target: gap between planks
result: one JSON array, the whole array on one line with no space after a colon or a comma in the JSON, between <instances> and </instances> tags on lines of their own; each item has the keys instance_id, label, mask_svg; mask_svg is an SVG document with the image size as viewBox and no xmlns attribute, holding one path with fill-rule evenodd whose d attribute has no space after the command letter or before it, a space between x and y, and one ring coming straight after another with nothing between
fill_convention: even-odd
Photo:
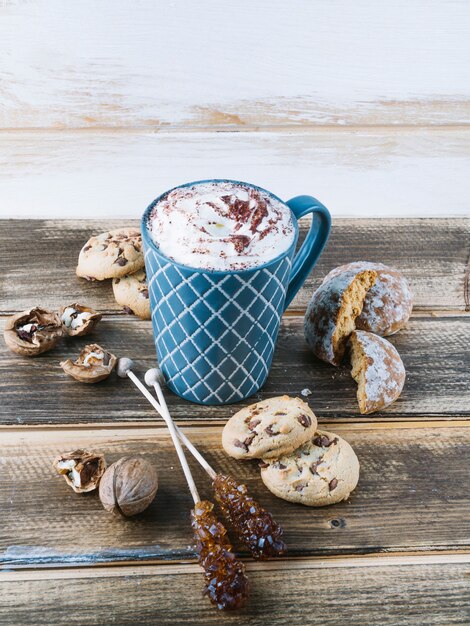
<instances>
[{"instance_id":1,"label":"gap between planks","mask_svg":"<svg viewBox=\"0 0 470 626\"><path fill-rule=\"evenodd\" d=\"M249 560L244 562L248 571L289 571L312 569L355 568L399 566L420 566L442 564L469 564L469 573L470 577L470 551L444 551L440 553L425 554L414 552L405 552L388 556L380 555L328 557L294 557L262 562ZM171 564L160 562L152 564L146 563L141 565L103 564L91 565L87 567L62 566L52 567L36 567L32 569L25 569L5 570L0 571L0 583L31 580L95 578L130 576L150 576L166 574L181 574L200 573L201 567L195 562L182 562Z\"/></svg>"},{"instance_id":2,"label":"gap between planks","mask_svg":"<svg viewBox=\"0 0 470 626\"><path fill-rule=\"evenodd\" d=\"M12 437L27 432L40 432L47 431L47 437L57 436L66 431L71 434L76 430L79 435L86 431L113 431L113 435L123 437L131 431L138 431L140 438L147 438L153 434L159 436L166 432L166 425L160 420L158 421L147 421L143 423L129 422L109 422L74 424L14 425L0 425L0 431L2 435L2 443L7 443L8 435ZM351 418L351 421L336 422L320 422L321 428L325 430L334 430L340 425L350 431L371 430L425 429L440 428L470 428L470 421L468 417L456 421L455 416L443 419L420 421L415 415L412 419L396 421L397 418L390 418L390 421L368 421L358 422L356 418ZM203 424L199 421L183 421L175 420L187 433L221 429L227 421L221 420L213 421Z\"/></svg>"}]
</instances>

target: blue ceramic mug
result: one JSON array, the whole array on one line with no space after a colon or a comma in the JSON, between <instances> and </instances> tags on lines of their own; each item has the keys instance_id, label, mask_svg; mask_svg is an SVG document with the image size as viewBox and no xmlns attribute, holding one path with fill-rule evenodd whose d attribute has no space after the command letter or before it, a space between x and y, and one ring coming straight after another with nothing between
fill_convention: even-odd
<instances>
[{"instance_id":1,"label":"blue ceramic mug","mask_svg":"<svg viewBox=\"0 0 470 626\"><path fill-rule=\"evenodd\" d=\"M148 217L153 208L168 192L155 199L146 210L142 219L142 231L154 337L159 365L170 389L183 398L203 405L219 405L240 401L255 393L266 381L271 364L282 315L310 273L325 245L331 228L331 217L325 206L311 196L298 196L284 203L273 194L254 185L237 181L204 180L180 185L186 187L209 182L230 182L258 189L288 206L292 214L296 237L289 249L263 265L239 271L215 271L190 267L179 264L162 254L150 235L147 226ZM312 213L312 224L305 240L295 255L299 232L297 219Z\"/></svg>"}]
</instances>

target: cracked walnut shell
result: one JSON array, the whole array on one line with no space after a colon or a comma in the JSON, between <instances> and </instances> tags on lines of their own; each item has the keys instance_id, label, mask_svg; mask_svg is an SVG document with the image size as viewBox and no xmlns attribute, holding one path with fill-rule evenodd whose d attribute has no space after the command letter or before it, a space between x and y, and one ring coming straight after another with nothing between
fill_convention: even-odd
<instances>
[{"instance_id":1,"label":"cracked walnut shell","mask_svg":"<svg viewBox=\"0 0 470 626\"><path fill-rule=\"evenodd\" d=\"M80 449L62 454L55 459L53 463L53 467L59 474L63 475L66 482L77 493L82 493L91 491L97 488L100 480L106 469L106 463L103 455L90 452Z\"/></svg>"},{"instance_id":2,"label":"cracked walnut shell","mask_svg":"<svg viewBox=\"0 0 470 626\"><path fill-rule=\"evenodd\" d=\"M117 361L117 357L97 344L88 344L81 352L75 361L68 359L60 363L61 367L66 373L80 382L87 383L96 383L108 377L113 369Z\"/></svg>"},{"instance_id":3,"label":"cracked walnut shell","mask_svg":"<svg viewBox=\"0 0 470 626\"><path fill-rule=\"evenodd\" d=\"M65 333L70 336L81 336L89 334L96 326L103 316L91 308L78 303L74 303L69 305L61 307L59 310L60 319Z\"/></svg>"},{"instance_id":4,"label":"cracked walnut shell","mask_svg":"<svg viewBox=\"0 0 470 626\"><path fill-rule=\"evenodd\" d=\"M105 509L117 515L128 517L141 513L148 507L155 497L158 487L158 476L153 464L141 457L124 457L108 467L100 483L99 492L100 499Z\"/></svg>"},{"instance_id":5,"label":"cracked walnut shell","mask_svg":"<svg viewBox=\"0 0 470 626\"><path fill-rule=\"evenodd\" d=\"M53 348L64 335L64 331L59 317L56 313L40 307L35 307L31 309L12 316L7 320L4 331L4 338L7 345L10 350L18 354L25 356L35 356Z\"/></svg>"}]
</instances>

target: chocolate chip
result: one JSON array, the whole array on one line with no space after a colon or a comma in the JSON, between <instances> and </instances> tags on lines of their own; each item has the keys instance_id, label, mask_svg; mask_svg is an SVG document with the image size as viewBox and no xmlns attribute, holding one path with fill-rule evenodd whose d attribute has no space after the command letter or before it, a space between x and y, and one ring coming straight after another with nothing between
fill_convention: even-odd
<instances>
[{"instance_id":1,"label":"chocolate chip","mask_svg":"<svg viewBox=\"0 0 470 626\"><path fill-rule=\"evenodd\" d=\"M120 282L120 278L115 278L114 281L115 279L115 284L118 284Z\"/></svg>"},{"instance_id":2,"label":"chocolate chip","mask_svg":"<svg viewBox=\"0 0 470 626\"><path fill-rule=\"evenodd\" d=\"M87 251L93 247L90 245L88 245L84 247L83 250L84 252Z\"/></svg>"},{"instance_id":3,"label":"chocolate chip","mask_svg":"<svg viewBox=\"0 0 470 626\"><path fill-rule=\"evenodd\" d=\"M297 417L298 422L305 428L307 428L311 426L311 419L308 415L302 414Z\"/></svg>"},{"instance_id":4,"label":"chocolate chip","mask_svg":"<svg viewBox=\"0 0 470 626\"><path fill-rule=\"evenodd\" d=\"M337 486L338 484L338 480L335 478L333 478L329 483L329 490L330 492L334 490Z\"/></svg>"},{"instance_id":5,"label":"chocolate chip","mask_svg":"<svg viewBox=\"0 0 470 626\"><path fill-rule=\"evenodd\" d=\"M305 487L306 485L303 483L300 484L295 487L296 492L297 491L298 492L302 491Z\"/></svg>"},{"instance_id":6,"label":"chocolate chip","mask_svg":"<svg viewBox=\"0 0 470 626\"><path fill-rule=\"evenodd\" d=\"M280 434L275 432L272 429L272 425L269 425L265 430L266 433L271 436L276 436L274 435Z\"/></svg>"},{"instance_id":7,"label":"chocolate chip","mask_svg":"<svg viewBox=\"0 0 470 626\"><path fill-rule=\"evenodd\" d=\"M148 289L143 289L141 292L142 296L147 299L149 298L149 294Z\"/></svg>"},{"instance_id":8,"label":"chocolate chip","mask_svg":"<svg viewBox=\"0 0 470 626\"><path fill-rule=\"evenodd\" d=\"M250 444L251 444L256 435L254 434L253 434L249 436L244 440L244 443L247 449L247 451Z\"/></svg>"},{"instance_id":9,"label":"chocolate chip","mask_svg":"<svg viewBox=\"0 0 470 626\"><path fill-rule=\"evenodd\" d=\"M114 263L119 265L120 266L125 266L128 262L128 260L124 257L120 257L122 256L118 257Z\"/></svg>"},{"instance_id":10,"label":"chocolate chip","mask_svg":"<svg viewBox=\"0 0 470 626\"><path fill-rule=\"evenodd\" d=\"M287 466L282 463L279 462L278 464L278 468L281 469L281 470L286 469Z\"/></svg>"},{"instance_id":11,"label":"chocolate chip","mask_svg":"<svg viewBox=\"0 0 470 626\"><path fill-rule=\"evenodd\" d=\"M318 465L322 462L320 461L319 461L311 464L309 468L310 472L314 475L318 473L317 470Z\"/></svg>"},{"instance_id":12,"label":"chocolate chip","mask_svg":"<svg viewBox=\"0 0 470 626\"><path fill-rule=\"evenodd\" d=\"M236 448L237 447L244 449L247 453L248 449L247 445L243 442L237 439L236 438L233 442L233 444Z\"/></svg>"},{"instance_id":13,"label":"chocolate chip","mask_svg":"<svg viewBox=\"0 0 470 626\"><path fill-rule=\"evenodd\" d=\"M260 461L259 463L259 467L262 469L264 469L268 467L269 467L269 463L263 462L265 461Z\"/></svg>"},{"instance_id":14,"label":"chocolate chip","mask_svg":"<svg viewBox=\"0 0 470 626\"><path fill-rule=\"evenodd\" d=\"M248 427L250 430L254 430L261 422L261 420L259 419L255 419L249 422Z\"/></svg>"},{"instance_id":15,"label":"chocolate chip","mask_svg":"<svg viewBox=\"0 0 470 626\"><path fill-rule=\"evenodd\" d=\"M337 443L337 438L335 442L335 440L330 441L328 437L324 435L320 435L322 436L318 436L313 439L313 444L319 447L328 447L334 443Z\"/></svg>"},{"instance_id":16,"label":"chocolate chip","mask_svg":"<svg viewBox=\"0 0 470 626\"><path fill-rule=\"evenodd\" d=\"M129 307L128 306L124 306L123 309L123 311L127 314L133 315L134 314L133 310Z\"/></svg>"},{"instance_id":17,"label":"chocolate chip","mask_svg":"<svg viewBox=\"0 0 470 626\"><path fill-rule=\"evenodd\" d=\"M283 416L287 415L287 413L283 411L278 411L273 415L278 416Z\"/></svg>"}]
</instances>

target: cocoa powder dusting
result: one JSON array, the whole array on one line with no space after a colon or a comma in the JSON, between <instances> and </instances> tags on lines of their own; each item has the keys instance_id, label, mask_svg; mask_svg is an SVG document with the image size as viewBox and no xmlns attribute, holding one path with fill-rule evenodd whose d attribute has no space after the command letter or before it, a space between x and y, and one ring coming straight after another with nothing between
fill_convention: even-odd
<instances>
[{"instance_id":1,"label":"cocoa powder dusting","mask_svg":"<svg viewBox=\"0 0 470 626\"><path fill-rule=\"evenodd\" d=\"M233 235L227 239L234 244L235 250L239 253L243 252L243 251L250 243L250 239L248 236L244 235Z\"/></svg>"}]
</instances>

